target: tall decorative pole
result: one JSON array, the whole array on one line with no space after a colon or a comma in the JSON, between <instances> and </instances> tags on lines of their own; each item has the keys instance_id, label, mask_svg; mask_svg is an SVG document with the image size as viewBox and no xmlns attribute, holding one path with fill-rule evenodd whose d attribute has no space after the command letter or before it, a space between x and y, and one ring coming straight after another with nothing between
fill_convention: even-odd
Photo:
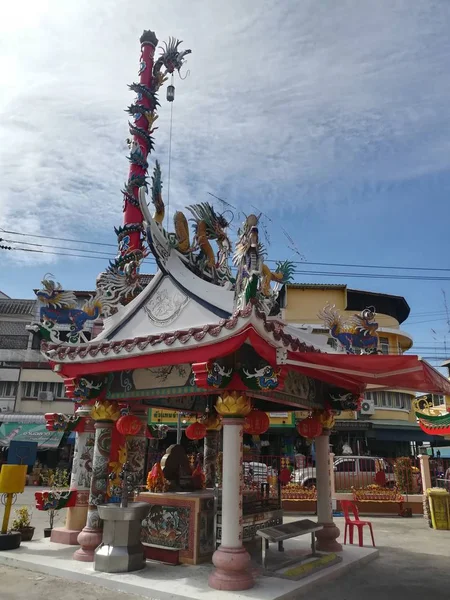
<instances>
[{"instance_id":1,"label":"tall decorative pole","mask_svg":"<svg viewBox=\"0 0 450 600\"><path fill-rule=\"evenodd\" d=\"M155 94L162 82L161 78L155 80L153 73L155 48L159 42L154 32L148 30L143 32L140 39L141 47L141 52L139 72L139 83L133 83L129 87L136 95L135 102L130 105L127 110L134 122L129 124L131 138L130 143L130 164L128 180L123 192L124 196L124 223L122 228L117 231L120 257L125 261L134 253L142 254L143 250L141 234L143 217L139 205L138 194L139 188L146 185L146 178L148 166L147 158L154 145L153 140L151 136L154 130L153 125L157 118L155 111L159 103Z\"/></svg>"},{"instance_id":2,"label":"tall decorative pole","mask_svg":"<svg viewBox=\"0 0 450 600\"><path fill-rule=\"evenodd\" d=\"M243 488L243 433L244 417L251 412L251 401L240 392L227 392L217 400L216 410L223 418L223 466L222 489L222 531L221 544L213 555L213 563L217 569L209 577L209 585L214 589L235 591L248 589L254 586L254 581L250 566L250 557L242 544Z\"/></svg>"},{"instance_id":3,"label":"tall decorative pole","mask_svg":"<svg viewBox=\"0 0 450 600\"><path fill-rule=\"evenodd\" d=\"M126 109L131 118L129 125L130 137L128 141L130 150L128 158L130 165L128 179L122 191L124 199L124 211L123 226L115 229L118 240L118 255L111 263L106 273L101 274L97 281L97 289L104 305L111 312L117 309L118 303L126 304L142 290L139 284L139 267L145 255L142 236L143 230L143 217L139 203L139 189L147 186L148 155L154 150L154 140L152 136L156 128L158 100L157 93L159 89L166 80L168 75L181 68L184 62L184 58L191 50L179 51L180 40L170 38L158 59L154 63L155 49L159 41L153 31L145 30L140 38L141 50L139 73L139 82L132 83L129 87L136 95L135 101ZM155 166L153 191L159 200L161 190L160 185L161 178L159 165L157 161ZM173 85L168 93L168 100L173 101ZM163 213L160 222L165 217Z\"/></svg>"},{"instance_id":4,"label":"tall decorative pole","mask_svg":"<svg viewBox=\"0 0 450 600\"><path fill-rule=\"evenodd\" d=\"M94 561L94 550L102 542L102 522L99 516L97 506L106 502L109 477L109 464L112 430L120 415L117 405L104 401L97 401L90 414L95 423L95 442L87 519L86 525L77 537L81 548L74 553L74 559L86 562Z\"/></svg>"}]
</instances>

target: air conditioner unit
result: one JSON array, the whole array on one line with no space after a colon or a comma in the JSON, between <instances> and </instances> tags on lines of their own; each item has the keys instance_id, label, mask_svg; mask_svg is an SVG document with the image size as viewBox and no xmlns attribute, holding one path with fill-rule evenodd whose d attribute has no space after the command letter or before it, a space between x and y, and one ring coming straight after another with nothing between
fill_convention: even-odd
<instances>
[{"instance_id":1,"label":"air conditioner unit","mask_svg":"<svg viewBox=\"0 0 450 600\"><path fill-rule=\"evenodd\" d=\"M375 411L374 401L372 400L364 399L361 404L360 414L364 415L373 415Z\"/></svg>"},{"instance_id":2,"label":"air conditioner unit","mask_svg":"<svg viewBox=\"0 0 450 600\"><path fill-rule=\"evenodd\" d=\"M54 396L52 392L40 391L42 392L38 392L38 400L42 402L50 402L54 400Z\"/></svg>"}]
</instances>

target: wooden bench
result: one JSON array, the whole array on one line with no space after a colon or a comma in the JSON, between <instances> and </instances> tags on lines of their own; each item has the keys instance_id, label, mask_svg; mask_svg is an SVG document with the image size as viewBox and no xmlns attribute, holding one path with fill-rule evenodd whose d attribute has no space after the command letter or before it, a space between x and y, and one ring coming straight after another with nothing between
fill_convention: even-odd
<instances>
[{"instance_id":1,"label":"wooden bench","mask_svg":"<svg viewBox=\"0 0 450 600\"><path fill-rule=\"evenodd\" d=\"M284 551L283 541L292 538L307 534L311 534L311 554L303 558L309 558L312 556L317 556L316 547L315 532L323 529L323 525L321 525L308 519L304 519L289 523L263 529L257 531L257 535L262 538L262 562L263 568L266 568L266 552L270 542L274 543L278 543L278 551Z\"/></svg>"}]
</instances>

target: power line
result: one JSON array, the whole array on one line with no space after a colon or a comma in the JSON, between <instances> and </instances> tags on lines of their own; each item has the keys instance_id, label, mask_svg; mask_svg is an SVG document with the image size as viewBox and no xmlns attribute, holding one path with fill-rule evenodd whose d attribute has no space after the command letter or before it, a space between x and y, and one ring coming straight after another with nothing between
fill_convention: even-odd
<instances>
[{"instance_id":1,"label":"power line","mask_svg":"<svg viewBox=\"0 0 450 600\"><path fill-rule=\"evenodd\" d=\"M12 235L18 235L27 237L56 240L58 241L78 243L89 244L104 246L112 247L117 248L117 244L104 243L91 241L81 240L77 240L66 238L58 237L54 237L46 235L31 234L14 231L7 230L0 228L1 232Z\"/></svg>"},{"instance_id":2,"label":"power line","mask_svg":"<svg viewBox=\"0 0 450 600\"><path fill-rule=\"evenodd\" d=\"M41 244L9 239L4 239L0 238L0 241L4 241L4 242L20 244L29 246L33 246L45 248L50 248L66 250L73 250L77 251L77 249L75 248L64 246L60 246L44 244ZM82 252L94 254L100 254L104 257L105 251L97 251L88 249L84 250L83 248Z\"/></svg>"},{"instance_id":3,"label":"power line","mask_svg":"<svg viewBox=\"0 0 450 600\"><path fill-rule=\"evenodd\" d=\"M341 263L331 263L303 261L290 261L294 264L305 266L316 266L339 267L353 268L372 269L401 270L413 271L446 272L450 272L450 268L424 267L413 267L385 265L365 265ZM0 231L12 235L18 235L28 237L54 240L58 241L97 245L117 248L116 244L97 242L86 240L72 239L60 237L34 234L24 233L0 228ZM277 259L269 259L265 262L275 263L280 261ZM390 278L400 278L405 276L392 274ZM346 273L333 273L331 275L344 276ZM354 276L366 276L363 274L354 274ZM304 272L306 273L317 274L314 272ZM303 273L301 270L299 273ZM375 278L377 275L373 275Z\"/></svg>"},{"instance_id":4,"label":"power line","mask_svg":"<svg viewBox=\"0 0 450 600\"><path fill-rule=\"evenodd\" d=\"M28 248L11 248L10 251L20 251L34 253L46 254L51 255L62 256L82 258L98 260L102 260L103 261L112 259L108 256L102 257L98 256L84 255L68 253L54 252L49 251L32 249Z\"/></svg>"},{"instance_id":5,"label":"power line","mask_svg":"<svg viewBox=\"0 0 450 600\"><path fill-rule=\"evenodd\" d=\"M322 262L300 261L290 261L296 264L304 265L325 266L345 267L356 268L367 268L374 269L378 268L383 269L423 271L439 271L450 272L450 268L422 267L409 267L403 266L381 265L364 265L341 263L328 263ZM267 262L279 262L278 260L274 259L268 259Z\"/></svg>"},{"instance_id":6,"label":"power line","mask_svg":"<svg viewBox=\"0 0 450 600\"><path fill-rule=\"evenodd\" d=\"M427 276L411 275L395 275L376 273L375 274L365 273L332 272L324 271L294 271L294 274L299 275L311 276L334 277L332 278L341 277L366 278L367 279L382 279L405 280L437 281L450 281L450 277Z\"/></svg>"}]
</instances>

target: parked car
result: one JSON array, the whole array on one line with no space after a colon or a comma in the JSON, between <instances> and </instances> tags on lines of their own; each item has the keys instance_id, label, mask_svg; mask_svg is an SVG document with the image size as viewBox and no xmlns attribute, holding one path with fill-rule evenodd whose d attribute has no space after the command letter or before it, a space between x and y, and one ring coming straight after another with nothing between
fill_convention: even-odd
<instances>
[{"instance_id":1,"label":"parked car","mask_svg":"<svg viewBox=\"0 0 450 600\"><path fill-rule=\"evenodd\" d=\"M337 491L342 490L348 490L352 487L363 487L375 483L389 487L395 486L395 478L393 468L385 459L377 457L365 456L340 456L335 458L334 465L335 485ZM316 486L316 469L312 467L309 468L299 469L294 471L292 481L307 487Z\"/></svg>"},{"instance_id":2,"label":"parked car","mask_svg":"<svg viewBox=\"0 0 450 600\"><path fill-rule=\"evenodd\" d=\"M262 483L266 483L268 479L268 467L265 463L257 462L252 461L252 462L243 462L244 472L244 481L248 483L253 482Z\"/></svg>"}]
</instances>

